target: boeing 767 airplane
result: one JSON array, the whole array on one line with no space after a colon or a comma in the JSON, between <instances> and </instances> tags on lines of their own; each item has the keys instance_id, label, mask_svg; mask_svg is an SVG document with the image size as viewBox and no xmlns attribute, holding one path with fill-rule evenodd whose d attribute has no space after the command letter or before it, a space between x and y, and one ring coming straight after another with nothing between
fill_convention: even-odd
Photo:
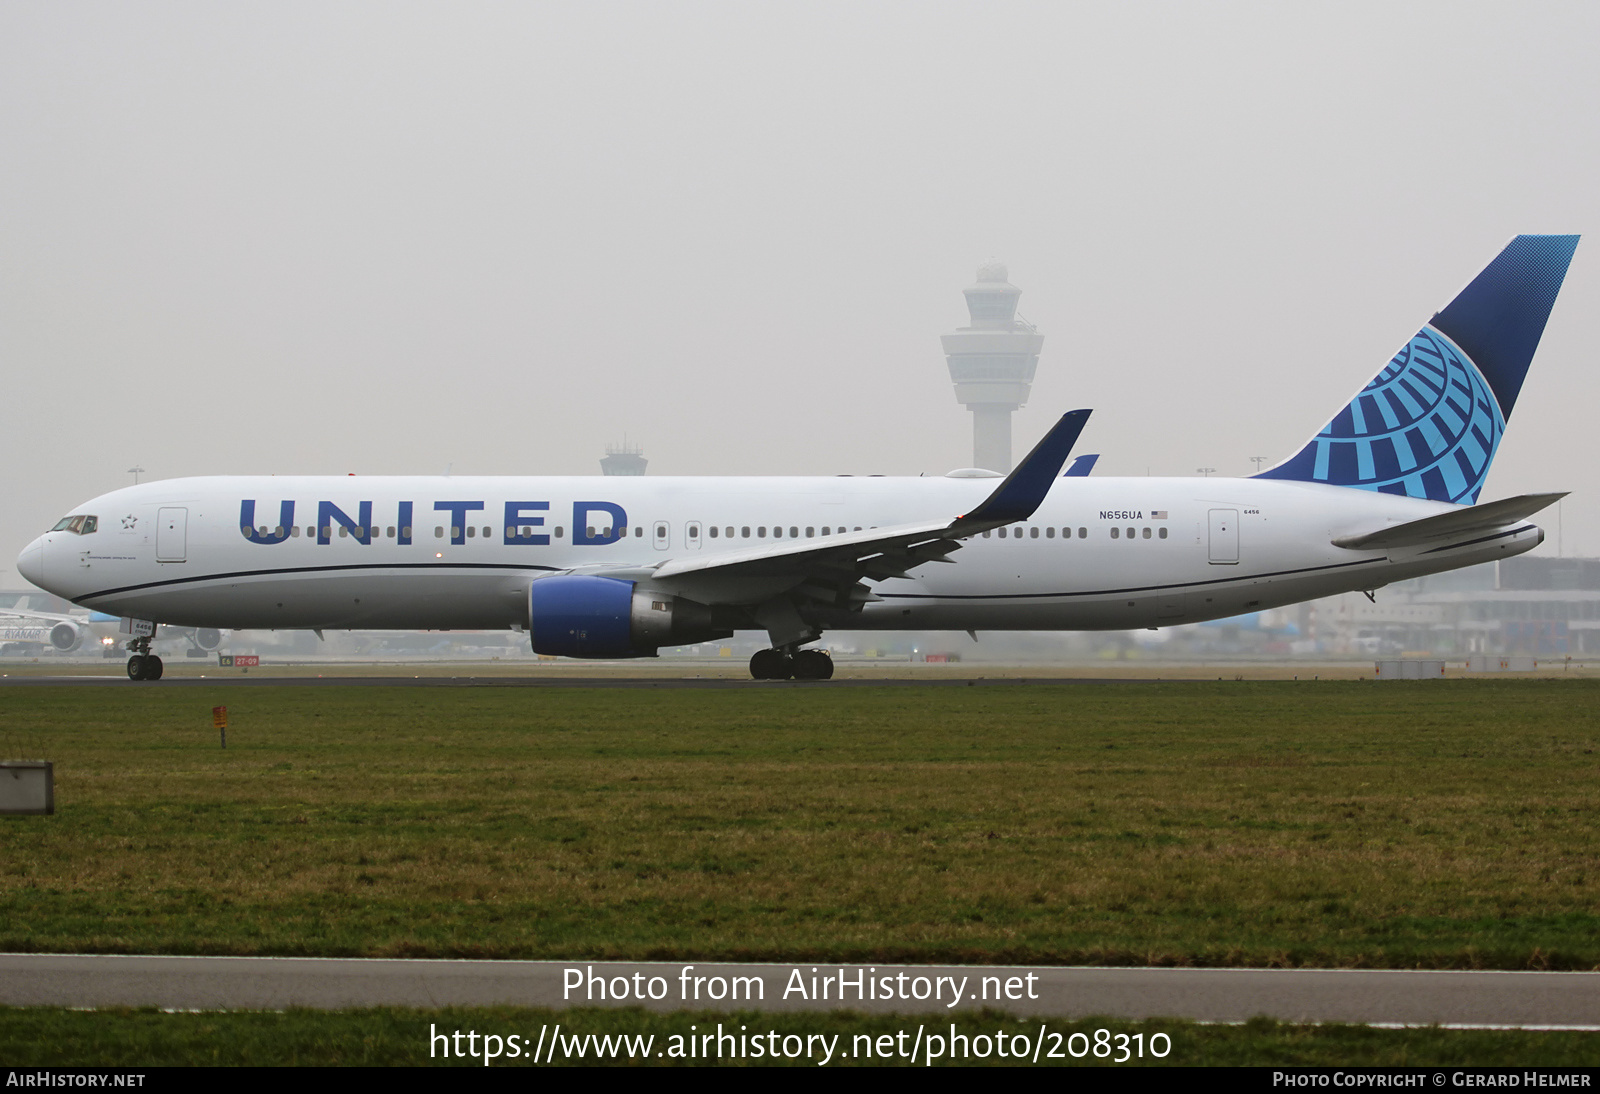
<instances>
[{"instance_id":1,"label":"boeing 767 airplane","mask_svg":"<svg viewBox=\"0 0 1600 1094\"><path fill-rule=\"evenodd\" d=\"M98 612L194 628L528 629L535 652L584 658L627 658L758 628L772 643L749 662L756 679L830 678L833 664L824 650L805 648L829 629L1135 629L1214 619L1513 556L1539 545L1544 532L1526 519L1564 495L1546 492L1479 504L1480 492L1579 239L1576 235L1518 235L1296 454L1252 478L1119 478L1061 474L1089 411L1068 412L1004 480L969 471L940 478L408 477L202 477L146 482L88 500L23 550L17 569L34 584ZM143 636L130 641L129 678L158 680L163 668Z\"/></svg>"}]
</instances>

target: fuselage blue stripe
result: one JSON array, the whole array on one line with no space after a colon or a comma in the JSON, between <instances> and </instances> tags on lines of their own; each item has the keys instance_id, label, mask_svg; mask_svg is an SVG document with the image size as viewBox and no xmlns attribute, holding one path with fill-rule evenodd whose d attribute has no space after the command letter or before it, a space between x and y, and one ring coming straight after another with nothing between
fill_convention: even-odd
<instances>
[{"instance_id":1,"label":"fuselage blue stripe","mask_svg":"<svg viewBox=\"0 0 1600 1094\"><path fill-rule=\"evenodd\" d=\"M491 563L387 563L274 568L204 574L131 585L96 591L74 598L77 603L118 594L204 582L276 575L384 570L397 571L430 570L444 571L455 570L500 570L514 573L531 571L560 572L561 567L534 565Z\"/></svg>"}]
</instances>

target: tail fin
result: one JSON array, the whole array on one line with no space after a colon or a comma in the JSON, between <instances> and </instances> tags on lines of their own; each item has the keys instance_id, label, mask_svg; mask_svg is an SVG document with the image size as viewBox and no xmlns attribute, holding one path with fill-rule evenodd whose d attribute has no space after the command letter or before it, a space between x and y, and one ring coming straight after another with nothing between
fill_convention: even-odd
<instances>
[{"instance_id":1,"label":"tail fin","mask_svg":"<svg viewBox=\"0 0 1600 1094\"><path fill-rule=\"evenodd\" d=\"M1347 406L1296 455L1255 477L1325 483L1463 504L1475 504L1580 237L1574 235L1518 235L1457 297L1431 320Z\"/></svg>"}]
</instances>

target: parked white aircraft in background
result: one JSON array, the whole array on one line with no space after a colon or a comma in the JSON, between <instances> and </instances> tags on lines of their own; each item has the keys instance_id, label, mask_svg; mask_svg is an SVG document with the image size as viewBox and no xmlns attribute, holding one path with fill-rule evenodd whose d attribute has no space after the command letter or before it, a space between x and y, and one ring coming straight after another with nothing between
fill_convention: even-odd
<instances>
[{"instance_id":1,"label":"parked white aircraft in background","mask_svg":"<svg viewBox=\"0 0 1600 1094\"><path fill-rule=\"evenodd\" d=\"M82 644L83 634L77 627L69 623L39 618L30 615L0 612L0 655L7 656L17 655L34 656L47 647L53 647L64 653L75 651Z\"/></svg>"},{"instance_id":2,"label":"parked white aircraft in background","mask_svg":"<svg viewBox=\"0 0 1600 1094\"><path fill-rule=\"evenodd\" d=\"M1518 236L1295 456L1253 478L1100 478L1060 473L1090 412L1069 412L999 485L968 471L944 478L207 477L147 482L89 500L23 551L17 569L34 584L100 612L207 628L529 629L535 652L597 659L652 655L659 649L761 628L773 644L750 660L756 678L828 678L833 667L825 651L802 648L828 629L1134 629L1213 619L1508 557L1536 547L1544 533L1525 519L1563 495L1541 494L1475 504L1577 243L1577 236ZM136 639L127 668L132 679L159 679L162 664Z\"/></svg>"},{"instance_id":3,"label":"parked white aircraft in background","mask_svg":"<svg viewBox=\"0 0 1600 1094\"><path fill-rule=\"evenodd\" d=\"M121 617L97 612L82 614L54 613L40 610L0 608L0 652L6 652L9 647L19 646L40 649L47 645L64 654L76 653L88 643L98 652L102 646L113 646L119 642ZM191 649L205 653L217 650L225 635L215 628L163 627L157 629L154 640L187 641Z\"/></svg>"}]
</instances>

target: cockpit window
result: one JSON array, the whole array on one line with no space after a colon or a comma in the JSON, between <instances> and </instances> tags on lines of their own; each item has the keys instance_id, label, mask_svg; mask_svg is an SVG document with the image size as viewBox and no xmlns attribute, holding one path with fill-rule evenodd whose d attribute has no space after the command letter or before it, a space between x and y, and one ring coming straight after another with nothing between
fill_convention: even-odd
<instances>
[{"instance_id":1,"label":"cockpit window","mask_svg":"<svg viewBox=\"0 0 1600 1094\"><path fill-rule=\"evenodd\" d=\"M67 531L81 535L97 532L98 522L97 516L87 515L73 515L63 518L50 530L55 531Z\"/></svg>"}]
</instances>

